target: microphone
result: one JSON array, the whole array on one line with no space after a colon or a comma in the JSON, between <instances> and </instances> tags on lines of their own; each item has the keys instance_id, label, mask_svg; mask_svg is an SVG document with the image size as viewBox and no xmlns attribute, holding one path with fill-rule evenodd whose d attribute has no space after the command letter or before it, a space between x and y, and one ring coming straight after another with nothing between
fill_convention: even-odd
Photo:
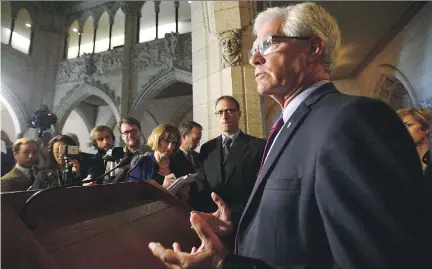
<instances>
[{"instance_id":1,"label":"microphone","mask_svg":"<svg viewBox=\"0 0 432 269\"><path fill-rule=\"evenodd\" d=\"M142 180L141 178L137 178L131 175L132 170L136 168L139 164L141 164L144 158L145 157L150 155L150 152L147 152L134 158L134 163L131 169L128 171L127 176L136 180Z\"/></svg>"},{"instance_id":2,"label":"microphone","mask_svg":"<svg viewBox=\"0 0 432 269\"><path fill-rule=\"evenodd\" d=\"M107 175L111 173L113 171L118 168L124 167L130 164L133 158L132 159L132 155L128 154L124 154L127 156L120 160L120 161L116 166L104 174L100 176L93 180L94 179L90 179L84 180L81 182L85 183L93 181L97 181L103 178ZM122 153L123 155L123 150Z\"/></svg>"},{"instance_id":3,"label":"microphone","mask_svg":"<svg viewBox=\"0 0 432 269\"><path fill-rule=\"evenodd\" d=\"M26 218L26 214L28 206L35 198L39 196L43 193L49 191L75 186L76 186L77 181L72 183L58 186L51 188L43 189L39 190L29 197L25 203L22 207L19 212L19 215L22 221L26 224L29 229L33 230L36 228L35 225L31 224ZM132 155L127 154L125 158L124 158L112 169L100 177L97 179L99 179L105 176L111 172L115 169L126 166L132 161ZM82 183L86 183L94 181L93 179L86 179L81 181ZM46 173L42 174L47 176L47 174Z\"/></svg>"},{"instance_id":4,"label":"microphone","mask_svg":"<svg viewBox=\"0 0 432 269\"><path fill-rule=\"evenodd\" d=\"M104 160L108 161L113 162L117 160L120 160L125 155L124 151L122 147L114 147L110 149L106 152L106 154L101 158Z\"/></svg>"}]
</instances>

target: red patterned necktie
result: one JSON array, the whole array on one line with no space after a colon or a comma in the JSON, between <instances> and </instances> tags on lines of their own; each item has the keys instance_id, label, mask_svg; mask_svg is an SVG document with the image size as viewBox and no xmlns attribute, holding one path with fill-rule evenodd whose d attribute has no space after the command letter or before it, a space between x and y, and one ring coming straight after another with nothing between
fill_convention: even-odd
<instances>
[{"instance_id":1,"label":"red patterned necktie","mask_svg":"<svg viewBox=\"0 0 432 269\"><path fill-rule=\"evenodd\" d=\"M265 146L264 151L262 158L259 172L261 172L264 162L269 152L270 148L273 143L276 136L284 124L283 118L282 114L276 121L273 125L271 130L267 141Z\"/></svg>"}]
</instances>

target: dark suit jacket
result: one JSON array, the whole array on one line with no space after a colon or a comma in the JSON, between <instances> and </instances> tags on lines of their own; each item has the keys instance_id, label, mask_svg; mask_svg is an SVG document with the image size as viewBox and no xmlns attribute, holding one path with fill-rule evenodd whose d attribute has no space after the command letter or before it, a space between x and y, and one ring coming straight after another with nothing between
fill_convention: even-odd
<instances>
[{"instance_id":1,"label":"dark suit jacket","mask_svg":"<svg viewBox=\"0 0 432 269\"><path fill-rule=\"evenodd\" d=\"M106 166L106 162L101 158L105 155L102 151L98 150L98 152L92 156L89 160L89 165L88 174L91 174L93 179L96 179L101 176L105 173ZM98 179L96 183L98 184L102 184L104 180L104 178L100 178L102 179Z\"/></svg>"},{"instance_id":2,"label":"dark suit jacket","mask_svg":"<svg viewBox=\"0 0 432 269\"><path fill-rule=\"evenodd\" d=\"M188 174L192 174L196 172L196 170L198 163L198 153L194 151L191 154L194 160L195 165L192 165L188 159L187 159L182 150L177 150L170 158L170 166L171 170L175 175L177 178Z\"/></svg>"},{"instance_id":3,"label":"dark suit jacket","mask_svg":"<svg viewBox=\"0 0 432 269\"><path fill-rule=\"evenodd\" d=\"M230 254L225 261L224 268L342 268L346 269L425 268L421 258L424 250L430 250L427 245L420 245L420 237L427 235L425 231L417 229L416 224L423 219L415 213L420 200L413 197L414 188L422 179L422 172L414 144L402 122L390 107L373 99L343 95L336 90L330 82L314 92L301 104L282 129L269 154L242 216L238 230L237 250L240 256Z\"/></svg>"},{"instance_id":4,"label":"dark suit jacket","mask_svg":"<svg viewBox=\"0 0 432 269\"><path fill-rule=\"evenodd\" d=\"M200 168L197 183L199 191L198 195L191 193L192 204L195 209L206 212L214 212L217 208L209 195L213 191L217 193L227 204L232 214L234 225L237 225L243 210L255 183L266 141L240 132L230 149L230 152L226 160L226 174L223 167L222 142L221 136L211 140L202 145L199 155Z\"/></svg>"}]
</instances>

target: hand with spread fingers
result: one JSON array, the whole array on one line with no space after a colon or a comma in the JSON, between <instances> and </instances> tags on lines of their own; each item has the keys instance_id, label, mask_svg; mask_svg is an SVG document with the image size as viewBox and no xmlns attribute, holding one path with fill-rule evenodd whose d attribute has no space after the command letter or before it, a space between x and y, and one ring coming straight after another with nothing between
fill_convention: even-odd
<instances>
[{"instance_id":1,"label":"hand with spread fingers","mask_svg":"<svg viewBox=\"0 0 432 269\"><path fill-rule=\"evenodd\" d=\"M211 193L211 197L218 207L217 211L213 213L207 213L197 212L200 216L202 218L206 221L214 233L219 236L223 236L232 233L233 227L231 216L231 212L226 204L215 192Z\"/></svg>"},{"instance_id":2,"label":"hand with spread fingers","mask_svg":"<svg viewBox=\"0 0 432 269\"><path fill-rule=\"evenodd\" d=\"M194 247L190 253L182 252L179 243L173 243L173 249L167 249L159 243L150 242L149 247L153 254L163 262L167 268L174 269L218 269L222 268L224 260L228 252L223 245L217 236L212 230L205 220L201 216L195 212L191 212L190 221L193 228L201 240L201 246L197 249Z\"/></svg>"}]
</instances>

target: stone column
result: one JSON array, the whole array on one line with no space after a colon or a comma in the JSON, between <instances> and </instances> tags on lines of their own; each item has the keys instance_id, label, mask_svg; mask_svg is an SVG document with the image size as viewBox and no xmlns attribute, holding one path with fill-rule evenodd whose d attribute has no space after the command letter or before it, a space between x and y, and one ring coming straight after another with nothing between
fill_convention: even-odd
<instances>
[{"instance_id":1,"label":"stone column","mask_svg":"<svg viewBox=\"0 0 432 269\"><path fill-rule=\"evenodd\" d=\"M247 55L252 45L252 21L257 5L252 1L231 2L223 1L202 2L193 1L191 5L192 27L193 99L193 110L194 120L203 125L203 142L218 136L220 132L214 113L214 101L222 95L232 95L239 101L242 113L240 126L243 131L255 136L263 136L263 131L261 117L262 103L256 89L254 70L248 63Z\"/></svg>"},{"instance_id":2,"label":"stone column","mask_svg":"<svg viewBox=\"0 0 432 269\"><path fill-rule=\"evenodd\" d=\"M67 30L65 24L65 18L60 16L56 10L45 10L45 13L40 14L37 21L34 26L35 28L32 43L32 53L31 55L34 67L33 84L33 89L31 93L31 107L27 108L31 114L39 108L41 104L47 105L49 109L53 110L55 91L55 83L58 64L63 58L64 43L66 40Z\"/></svg>"},{"instance_id":3,"label":"stone column","mask_svg":"<svg viewBox=\"0 0 432 269\"><path fill-rule=\"evenodd\" d=\"M123 57L122 80L121 98L120 111L120 115L123 117L128 115L130 105L134 96L136 92L137 88L136 74L133 70L133 56L135 45L137 42L137 29L138 13L140 9L137 3L133 2L126 2L122 7L122 9L125 14L125 39L123 49Z\"/></svg>"}]
</instances>

